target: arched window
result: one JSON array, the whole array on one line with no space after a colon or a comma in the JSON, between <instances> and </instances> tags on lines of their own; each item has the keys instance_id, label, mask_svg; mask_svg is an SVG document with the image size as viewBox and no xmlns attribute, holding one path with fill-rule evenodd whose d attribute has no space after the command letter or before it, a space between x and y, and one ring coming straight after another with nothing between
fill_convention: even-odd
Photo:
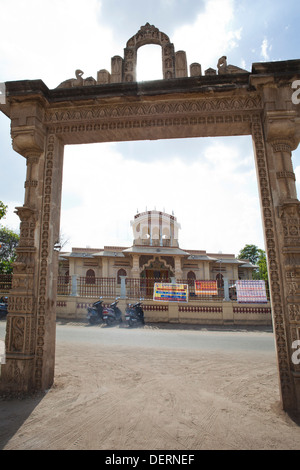
<instances>
[{"instance_id":1,"label":"arched window","mask_svg":"<svg viewBox=\"0 0 300 470\"><path fill-rule=\"evenodd\" d=\"M96 283L95 278L95 273L93 269L89 269L86 273L86 284L94 284Z\"/></svg>"},{"instance_id":2,"label":"arched window","mask_svg":"<svg viewBox=\"0 0 300 470\"><path fill-rule=\"evenodd\" d=\"M64 278L64 280L65 284L69 284L69 271L68 269L65 273Z\"/></svg>"},{"instance_id":3,"label":"arched window","mask_svg":"<svg viewBox=\"0 0 300 470\"><path fill-rule=\"evenodd\" d=\"M218 273L216 276L217 283L217 287L219 288L223 288L224 287L224 283L223 276L221 273Z\"/></svg>"},{"instance_id":4,"label":"arched window","mask_svg":"<svg viewBox=\"0 0 300 470\"><path fill-rule=\"evenodd\" d=\"M193 271L189 271L187 275L187 279L189 287L190 286L194 286L194 281L196 280L196 276L194 272Z\"/></svg>"},{"instance_id":5,"label":"arched window","mask_svg":"<svg viewBox=\"0 0 300 470\"><path fill-rule=\"evenodd\" d=\"M119 269L117 273L117 284L121 284L121 281L120 276L127 276L127 272L123 269Z\"/></svg>"}]
</instances>

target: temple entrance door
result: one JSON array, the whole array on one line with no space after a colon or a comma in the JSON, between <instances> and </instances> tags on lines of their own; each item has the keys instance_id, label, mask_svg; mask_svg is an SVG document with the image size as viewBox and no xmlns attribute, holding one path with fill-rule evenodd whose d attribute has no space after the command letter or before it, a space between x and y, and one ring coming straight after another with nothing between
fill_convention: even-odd
<instances>
[{"instance_id":1,"label":"temple entrance door","mask_svg":"<svg viewBox=\"0 0 300 470\"><path fill-rule=\"evenodd\" d=\"M166 269L147 269L145 270L146 278L146 293L147 297L152 297L153 293L153 290L155 282L170 282L169 273L170 272Z\"/></svg>"}]
</instances>

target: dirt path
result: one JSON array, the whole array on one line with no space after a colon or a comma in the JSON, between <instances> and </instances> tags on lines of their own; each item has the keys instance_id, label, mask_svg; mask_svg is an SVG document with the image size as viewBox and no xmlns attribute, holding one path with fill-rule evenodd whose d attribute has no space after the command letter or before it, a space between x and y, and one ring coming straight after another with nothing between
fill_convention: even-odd
<instances>
[{"instance_id":1,"label":"dirt path","mask_svg":"<svg viewBox=\"0 0 300 470\"><path fill-rule=\"evenodd\" d=\"M157 450L238 449L300 449L300 427L280 410L276 363L274 355L266 352L262 354L255 353L225 354L184 350L134 347L111 347L95 345L57 344L55 385L45 396L22 400L0 400L0 449L110 449L114 450L145 449Z\"/></svg>"}]
</instances>

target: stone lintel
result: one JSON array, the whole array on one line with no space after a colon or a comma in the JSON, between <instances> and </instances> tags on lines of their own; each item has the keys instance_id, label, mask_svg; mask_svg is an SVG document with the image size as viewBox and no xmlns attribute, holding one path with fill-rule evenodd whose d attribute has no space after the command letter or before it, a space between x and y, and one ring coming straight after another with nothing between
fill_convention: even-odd
<instances>
[{"instance_id":1,"label":"stone lintel","mask_svg":"<svg viewBox=\"0 0 300 470\"><path fill-rule=\"evenodd\" d=\"M267 62L260 62L252 64L252 72L251 70L252 75L269 75L271 74L277 76L286 76L290 75L291 76L295 74L300 74L300 59L294 60L277 61Z\"/></svg>"}]
</instances>

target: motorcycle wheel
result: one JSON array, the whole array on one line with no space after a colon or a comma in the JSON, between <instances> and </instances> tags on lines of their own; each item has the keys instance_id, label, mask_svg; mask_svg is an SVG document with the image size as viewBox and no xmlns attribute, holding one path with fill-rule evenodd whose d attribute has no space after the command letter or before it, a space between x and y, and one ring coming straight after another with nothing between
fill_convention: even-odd
<instances>
[{"instance_id":1,"label":"motorcycle wheel","mask_svg":"<svg viewBox=\"0 0 300 470\"><path fill-rule=\"evenodd\" d=\"M106 322L107 326L112 326L114 324L114 320L110 318L107 318Z\"/></svg>"},{"instance_id":2,"label":"motorcycle wheel","mask_svg":"<svg viewBox=\"0 0 300 470\"><path fill-rule=\"evenodd\" d=\"M90 317L89 319L89 323L92 325L94 325L98 322L97 321L94 317Z\"/></svg>"}]
</instances>

